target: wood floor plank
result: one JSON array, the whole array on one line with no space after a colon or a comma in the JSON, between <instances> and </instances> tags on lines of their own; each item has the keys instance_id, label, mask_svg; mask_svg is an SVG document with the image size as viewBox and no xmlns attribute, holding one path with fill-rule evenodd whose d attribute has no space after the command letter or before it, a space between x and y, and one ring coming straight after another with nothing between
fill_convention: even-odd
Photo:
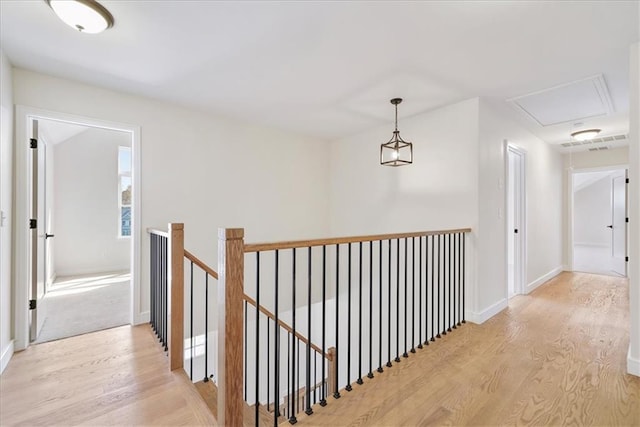
<instances>
[{"instance_id":1,"label":"wood floor plank","mask_svg":"<svg viewBox=\"0 0 640 427\"><path fill-rule=\"evenodd\" d=\"M341 390L341 399L329 398L326 408L314 407L314 415L299 417L299 425L363 426L466 425L535 425L640 426L640 378L626 374L626 355L629 341L628 288L626 279L577 273L562 273L529 295L513 297L508 308L482 325L467 324L388 370L395 373L387 377L387 370L350 393Z\"/></svg>"},{"instance_id":2,"label":"wood floor plank","mask_svg":"<svg viewBox=\"0 0 640 427\"><path fill-rule=\"evenodd\" d=\"M170 372L167 359L148 325L133 327L127 326L33 346L23 352L15 354L0 379L0 426L20 425L31 426L46 425L215 425L215 419L183 372Z\"/></svg>"},{"instance_id":3,"label":"wood floor plank","mask_svg":"<svg viewBox=\"0 0 640 427\"><path fill-rule=\"evenodd\" d=\"M628 286L625 279L577 273L563 273L529 295L512 298L508 308L482 325L466 324L414 354L353 388L352 393L342 390L340 399L329 398L327 407L315 406L313 415L298 414L298 425L362 426L467 425L539 425L640 426L640 379L626 374L626 355L629 339ZM215 425L215 419L185 374L169 373L167 360L148 326L119 328L34 346L15 355L0 378L0 425L93 425Z\"/></svg>"}]
</instances>

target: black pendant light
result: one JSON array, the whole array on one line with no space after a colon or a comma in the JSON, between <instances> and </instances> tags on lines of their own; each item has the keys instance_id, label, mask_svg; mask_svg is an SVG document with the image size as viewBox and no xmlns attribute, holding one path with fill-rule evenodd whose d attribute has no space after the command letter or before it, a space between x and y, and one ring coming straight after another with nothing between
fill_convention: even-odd
<instances>
[{"instance_id":1,"label":"black pendant light","mask_svg":"<svg viewBox=\"0 0 640 427\"><path fill-rule=\"evenodd\" d=\"M380 164L387 166L400 166L412 164L413 158L413 152L412 143L403 140L400 136L397 123L398 121L398 112L397 114L398 104L402 103L402 98L394 98L389 101L395 106L395 129L392 138L386 143L381 144L380 155Z\"/></svg>"}]
</instances>

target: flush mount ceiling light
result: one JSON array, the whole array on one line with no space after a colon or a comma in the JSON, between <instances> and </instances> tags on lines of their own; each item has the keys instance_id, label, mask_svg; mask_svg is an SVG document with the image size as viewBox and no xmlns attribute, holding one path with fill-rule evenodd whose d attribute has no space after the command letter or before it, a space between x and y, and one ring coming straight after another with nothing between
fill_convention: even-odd
<instances>
[{"instance_id":1,"label":"flush mount ceiling light","mask_svg":"<svg viewBox=\"0 0 640 427\"><path fill-rule=\"evenodd\" d=\"M381 144L380 155L380 164L387 166L401 166L411 164L413 159L413 154L412 143L403 140L400 136L397 123L398 123L398 105L402 102L402 98L394 98L389 101L395 106L395 129L392 138L386 143Z\"/></svg>"},{"instance_id":2,"label":"flush mount ceiling light","mask_svg":"<svg viewBox=\"0 0 640 427\"><path fill-rule=\"evenodd\" d=\"M600 133L601 129L588 129L586 130L578 131L571 133L571 137L578 141L583 141L592 139Z\"/></svg>"},{"instance_id":3,"label":"flush mount ceiling light","mask_svg":"<svg viewBox=\"0 0 640 427\"><path fill-rule=\"evenodd\" d=\"M46 0L49 5L59 18L68 25L80 32L93 34L101 32L113 26L114 20L110 12L95 0Z\"/></svg>"}]
</instances>

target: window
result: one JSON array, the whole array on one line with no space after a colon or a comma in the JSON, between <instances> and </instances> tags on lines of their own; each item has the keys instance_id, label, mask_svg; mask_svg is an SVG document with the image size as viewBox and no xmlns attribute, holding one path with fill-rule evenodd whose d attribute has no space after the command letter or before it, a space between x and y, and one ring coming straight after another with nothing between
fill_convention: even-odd
<instances>
[{"instance_id":1,"label":"window","mask_svg":"<svg viewBox=\"0 0 640 427\"><path fill-rule=\"evenodd\" d=\"M119 237L127 237L131 236L131 211L132 189L131 166L131 148L120 146L118 152L118 200L119 214L118 221Z\"/></svg>"}]
</instances>

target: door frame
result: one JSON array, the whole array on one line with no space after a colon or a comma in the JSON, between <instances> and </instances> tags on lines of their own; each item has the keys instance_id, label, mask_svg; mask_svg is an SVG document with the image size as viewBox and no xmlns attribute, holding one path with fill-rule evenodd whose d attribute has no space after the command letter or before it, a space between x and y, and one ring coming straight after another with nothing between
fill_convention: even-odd
<instances>
[{"instance_id":1,"label":"door frame","mask_svg":"<svg viewBox=\"0 0 640 427\"><path fill-rule=\"evenodd\" d=\"M505 183L504 189L505 193L505 267L507 281L506 282L506 296L509 300L509 266L508 262L509 256L508 252L509 244L513 231L509 229L509 222L507 217L509 206L509 185L511 172L509 164L509 151L520 157L519 185L516 191L515 197L519 198L520 211L518 217L520 225L518 229L518 234L520 234L520 247L516 248L515 261L520 267L519 271L514 272L517 279L514 288L514 295L525 294L527 289L526 278L527 229L526 214L527 209L526 184L527 151L524 149L506 140L504 141Z\"/></svg>"},{"instance_id":2,"label":"door frame","mask_svg":"<svg viewBox=\"0 0 640 427\"><path fill-rule=\"evenodd\" d=\"M574 243L574 203L573 190L574 184L573 179L575 173L602 172L607 171L626 170L628 175L629 164L620 164L616 165L586 168L575 168L571 166L567 168L567 185L566 189L567 199L567 255L567 271L574 271L574 253L573 249ZM628 218L628 195L627 193L626 208ZM626 231L628 233L628 225ZM628 235L627 236L627 243L628 241ZM628 247L627 250L628 255Z\"/></svg>"},{"instance_id":3,"label":"door frame","mask_svg":"<svg viewBox=\"0 0 640 427\"><path fill-rule=\"evenodd\" d=\"M29 346L29 285L30 253L28 220L30 216L30 196L31 176L29 139L30 131L29 127L33 119L44 119L126 132L131 133L132 149L132 180L133 186L132 205L133 211L131 245L131 273L132 274L130 324L144 323L148 318L148 313L143 313L141 309L140 278L140 241L141 237L140 192L141 185L140 172L140 126L114 122L40 109L22 105L16 105L15 123L15 193L14 206L16 219L13 223L14 233L14 278L15 288L13 304L14 310L14 320L15 350L23 350Z\"/></svg>"}]
</instances>

